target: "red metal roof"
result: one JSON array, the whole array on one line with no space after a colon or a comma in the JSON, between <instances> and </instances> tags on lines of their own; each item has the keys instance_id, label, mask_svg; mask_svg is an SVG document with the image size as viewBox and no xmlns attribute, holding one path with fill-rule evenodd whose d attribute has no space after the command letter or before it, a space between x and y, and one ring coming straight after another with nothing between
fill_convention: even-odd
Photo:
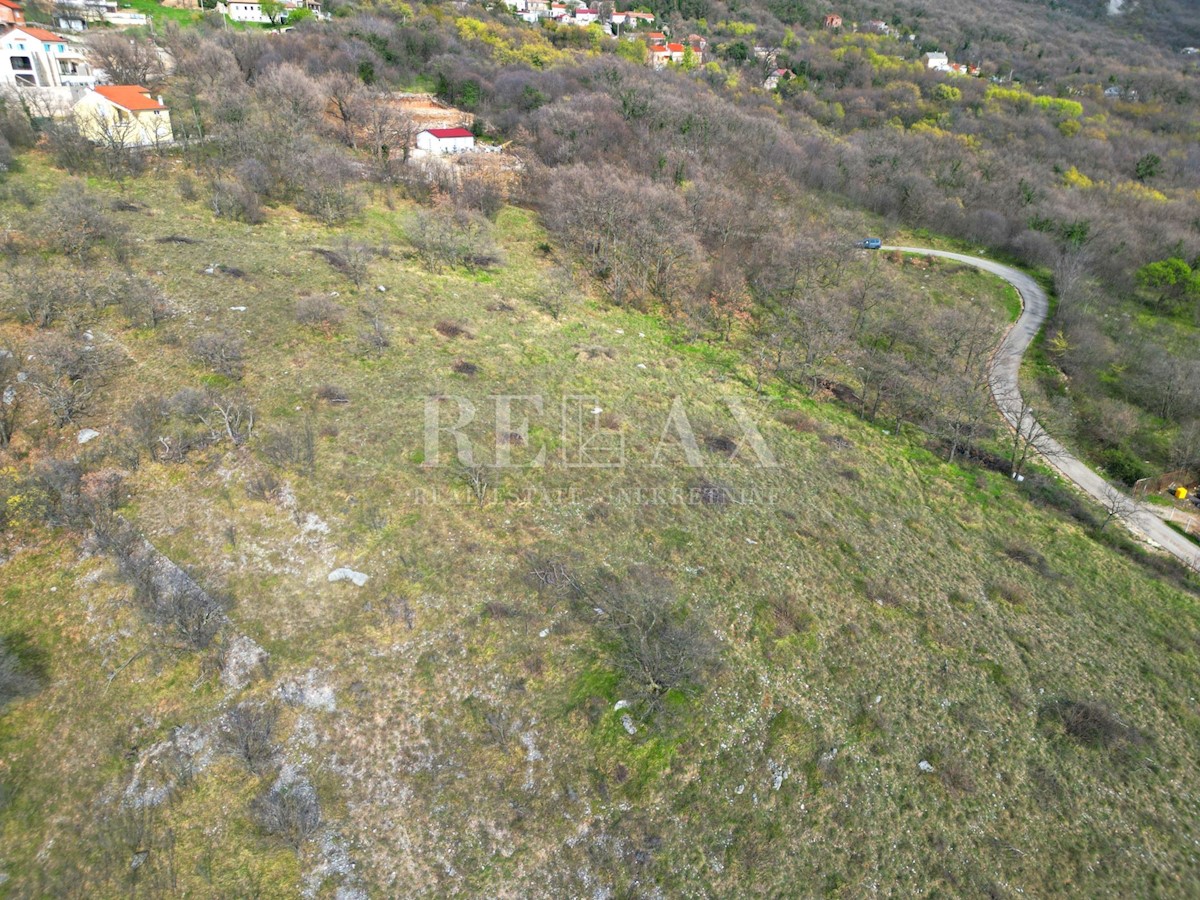
<instances>
[{"instance_id":1,"label":"red metal roof","mask_svg":"<svg viewBox=\"0 0 1200 900\"><path fill-rule=\"evenodd\" d=\"M439 139L460 138L465 138L474 137L473 133L467 129L463 128L442 128L438 129L427 129L425 132Z\"/></svg>"},{"instance_id":2,"label":"red metal roof","mask_svg":"<svg viewBox=\"0 0 1200 900\"><path fill-rule=\"evenodd\" d=\"M151 96L148 89L137 85L106 85L95 87L95 91L113 103L130 111L163 110L167 108Z\"/></svg>"},{"instance_id":3,"label":"red metal roof","mask_svg":"<svg viewBox=\"0 0 1200 900\"><path fill-rule=\"evenodd\" d=\"M11 9L20 11L22 8L20 4L15 2L12 0L0 0L0 5Z\"/></svg>"}]
</instances>

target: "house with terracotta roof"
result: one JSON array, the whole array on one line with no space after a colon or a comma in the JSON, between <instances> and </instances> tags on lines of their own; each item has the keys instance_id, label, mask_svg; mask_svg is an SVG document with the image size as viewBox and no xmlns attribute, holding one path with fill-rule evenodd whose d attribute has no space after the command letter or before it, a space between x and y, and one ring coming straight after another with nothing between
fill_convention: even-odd
<instances>
[{"instance_id":1,"label":"house with terracotta roof","mask_svg":"<svg viewBox=\"0 0 1200 900\"><path fill-rule=\"evenodd\" d=\"M96 83L96 79L82 52L68 39L45 29L29 26L11 27L0 35L0 84L22 88L90 88Z\"/></svg>"},{"instance_id":2,"label":"house with terracotta roof","mask_svg":"<svg viewBox=\"0 0 1200 900\"><path fill-rule=\"evenodd\" d=\"M20 26L25 24L25 17L21 4L12 0L0 0L0 25L16 25Z\"/></svg>"},{"instance_id":3,"label":"house with terracotta roof","mask_svg":"<svg viewBox=\"0 0 1200 900\"><path fill-rule=\"evenodd\" d=\"M458 128L433 128L422 131L417 135L416 144L418 150L430 155L440 155L472 151L476 143L474 135L468 128Z\"/></svg>"},{"instance_id":4,"label":"house with terracotta roof","mask_svg":"<svg viewBox=\"0 0 1200 900\"><path fill-rule=\"evenodd\" d=\"M785 68L775 68L767 77L764 81L763 87L767 90L775 90L782 81L788 81L795 77L794 73L790 70Z\"/></svg>"},{"instance_id":5,"label":"house with terracotta roof","mask_svg":"<svg viewBox=\"0 0 1200 900\"><path fill-rule=\"evenodd\" d=\"M829 14L824 17L823 24L825 28L833 30L842 28L843 24L843 20L841 16L837 14Z\"/></svg>"},{"instance_id":6,"label":"house with terracotta roof","mask_svg":"<svg viewBox=\"0 0 1200 900\"><path fill-rule=\"evenodd\" d=\"M159 146L174 141L168 108L146 88L138 85L102 85L90 90L75 104L74 113L81 133L90 140L101 145L125 148Z\"/></svg>"}]
</instances>

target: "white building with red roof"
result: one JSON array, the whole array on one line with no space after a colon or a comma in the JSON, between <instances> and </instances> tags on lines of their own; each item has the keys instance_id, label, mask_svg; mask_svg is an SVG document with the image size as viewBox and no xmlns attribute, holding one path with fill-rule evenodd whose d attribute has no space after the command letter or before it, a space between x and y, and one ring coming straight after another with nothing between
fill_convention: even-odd
<instances>
[{"instance_id":1,"label":"white building with red roof","mask_svg":"<svg viewBox=\"0 0 1200 900\"><path fill-rule=\"evenodd\" d=\"M64 87L90 88L96 83L96 79L82 52L67 38L41 28L26 25L9 28L0 37L0 84L22 87L53 88Z\"/></svg>"},{"instance_id":2,"label":"white building with red roof","mask_svg":"<svg viewBox=\"0 0 1200 900\"><path fill-rule=\"evenodd\" d=\"M422 131L417 135L416 142L417 150L430 155L442 155L472 151L475 146L475 138L473 133L465 128L433 128Z\"/></svg>"}]
</instances>

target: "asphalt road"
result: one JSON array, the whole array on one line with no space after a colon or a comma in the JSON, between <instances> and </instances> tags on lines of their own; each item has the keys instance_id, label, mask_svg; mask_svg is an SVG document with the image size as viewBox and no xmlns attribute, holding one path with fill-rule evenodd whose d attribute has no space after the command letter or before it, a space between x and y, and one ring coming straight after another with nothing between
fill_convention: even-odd
<instances>
[{"instance_id":1,"label":"asphalt road","mask_svg":"<svg viewBox=\"0 0 1200 900\"><path fill-rule=\"evenodd\" d=\"M1047 464L1107 509L1115 508L1126 527L1137 536L1200 571L1200 548L1161 521L1147 506L1123 494L1115 501L1112 486L1043 430L1033 417L1033 412L1020 397L1018 376L1022 357L1046 320L1049 306L1046 294L1034 279L1024 272L990 260L947 251L901 246L886 246L881 249L924 254L947 258L988 272L1005 280L1017 290L1022 302L1022 314L1006 334L994 354L989 379L993 400L1010 426L1031 437L1033 445Z\"/></svg>"}]
</instances>

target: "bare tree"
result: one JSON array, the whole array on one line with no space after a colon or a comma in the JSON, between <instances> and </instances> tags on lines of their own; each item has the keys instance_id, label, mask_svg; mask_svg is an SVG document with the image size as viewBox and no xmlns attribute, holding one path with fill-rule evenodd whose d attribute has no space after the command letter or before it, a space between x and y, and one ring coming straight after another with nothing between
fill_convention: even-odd
<instances>
[{"instance_id":1,"label":"bare tree","mask_svg":"<svg viewBox=\"0 0 1200 900\"><path fill-rule=\"evenodd\" d=\"M1005 392L997 397L997 402L1009 420L1011 431L1009 446L1010 472L1013 478L1023 477L1024 468L1032 456L1039 455L1051 462L1059 455L1061 448L1044 430L1036 420L1032 405L1017 392Z\"/></svg>"},{"instance_id":2,"label":"bare tree","mask_svg":"<svg viewBox=\"0 0 1200 900\"><path fill-rule=\"evenodd\" d=\"M471 494L478 506L482 509L497 490L499 485L499 471L494 467L476 462L469 464L458 462L457 467L460 478Z\"/></svg>"},{"instance_id":3,"label":"bare tree","mask_svg":"<svg viewBox=\"0 0 1200 900\"><path fill-rule=\"evenodd\" d=\"M394 106L388 93L375 91L360 98L362 105L362 123L364 134L363 142L369 142L369 150L374 161L376 176L380 181L388 183L394 180L399 167L407 162L419 128L412 118Z\"/></svg>"},{"instance_id":4,"label":"bare tree","mask_svg":"<svg viewBox=\"0 0 1200 900\"><path fill-rule=\"evenodd\" d=\"M646 568L635 568L621 577L604 576L597 591L590 599L601 611L601 628L611 636L613 663L635 687L657 702L669 691L695 689L706 672L716 665L718 655L716 643L698 617L684 610L677 604L673 587L665 577Z\"/></svg>"},{"instance_id":5,"label":"bare tree","mask_svg":"<svg viewBox=\"0 0 1200 900\"><path fill-rule=\"evenodd\" d=\"M379 353L391 346L391 330L384 318L384 304L376 298L372 298L360 308L359 312L365 323L364 327L360 329L358 337L360 345L367 353Z\"/></svg>"},{"instance_id":6,"label":"bare tree","mask_svg":"<svg viewBox=\"0 0 1200 900\"><path fill-rule=\"evenodd\" d=\"M279 708L271 703L262 704L244 703L235 707L224 717L222 735L227 750L243 762L252 773L263 774L274 760L277 748L275 740Z\"/></svg>"},{"instance_id":7,"label":"bare tree","mask_svg":"<svg viewBox=\"0 0 1200 900\"><path fill-rule=\"evenodd\" d=\"M350 149L357 149L359 132L363 128L366 110L366 90L360 79L341 71L333 71L325 75L321 80L321 85L328 102L328 109L338 123L338 136Z\"/></svg>"},{"instance_id":8,"label":"bare tree","mask_svg":"<svg viewBox=\"0 0 1200 900\"><path fill-rule=\"evenodd\" d=\"M199 416L216 434L219 429L236 446L241 446L251 439L255 422L254 410L242 392L223 394L214 392L208 395L212 410L218 418L213 422L203 415Z\"/></svg>"},{"instance_id":9,"label":"bare tree","mask_svg":"<svg viewBox=\"0 0 1200 900\"><path fill-rule=\"evenodd\" d=\"M22 392L21 380L18 376L19 367L16 354L11 350L0 348L0 448L8 446L16 430L21 410Z\"/></svg>"},{"instance_id":10,"label":"bare tree","mask_svg":"<svg viewBox=\"0 0 1200 900\"><path fill-rule=\"evenodd\" d=\"M1106 482L1102 491L1101 505L1105 515L1100 526L1102 532L1114 520L1129 522L1138 512L1138 508L1135 502L1117 487Z\"/></svg>"},{"instance_id":11,"label":"bare tree","mask_svg":"<svg viewBox=\"0 0 1200 900\"><path fill-rule=\"evenodd\" d=\"M88 45L88 55L95 66L104 71L110 83L153 87L161 81L165 74L160 54L156 45L151 40L134 38L125 32L100 33L92 37Z\"/></svg>"},{"instance_id":12,"label":"bare tree","mask_svg":"<svg viewBox=\"0 0 1200 900\"><path fill-rule=\"evenodd\" d=\"M533 304L557 321L567 307L579 295L579 289L571 272L567 267L559 265L553 268L542 280L542 287L532 298Z\"/></svg>"}]
</instances>

